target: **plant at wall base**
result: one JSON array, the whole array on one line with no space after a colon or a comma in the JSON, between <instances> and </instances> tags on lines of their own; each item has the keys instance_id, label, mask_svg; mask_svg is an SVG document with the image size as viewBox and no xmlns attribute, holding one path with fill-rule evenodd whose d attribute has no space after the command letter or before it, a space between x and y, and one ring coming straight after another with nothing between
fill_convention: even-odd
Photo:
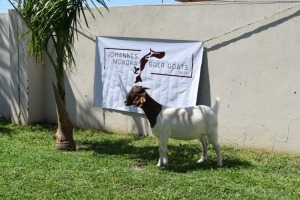
<instances>
[{"instance_id":1,"label":"plant at wall base","mask_svg":"<svg viewBox=\"0 0 300 200\"><path fill-rule=\"evenodd\" d=\"M63 150L76 150L76 145L73 136L73 128L66 109L65 94L64 70L72 68L76 63L73 55L74 51L74 38L77 32L77 27L81 26L80 21L80 17L83 17L86 25L88 28L88 23L84 11L85 9L95 18L89 5L88 0L29 0L24 1L18 0L9 0L9 1L20 15L24 21L28 28L28 29L21 34L20 38L26 35L29 37L27 42L29 55L33 57L37 60L42 60L43 55L46 54L55 71L56 79L56 84L53 84L57 109L57 121L58 127L54 137L56 140L56 148ZM96 2L108 9L104 1L105 0L89 0L96 8ZM97 7L97 11L101 14L100 10Z\"/></svg>"}]
</instances>

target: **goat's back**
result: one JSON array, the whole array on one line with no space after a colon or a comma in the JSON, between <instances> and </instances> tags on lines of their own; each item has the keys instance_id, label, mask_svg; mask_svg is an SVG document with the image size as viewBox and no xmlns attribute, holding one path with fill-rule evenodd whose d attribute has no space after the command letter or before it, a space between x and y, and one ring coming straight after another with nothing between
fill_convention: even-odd
<instances>
[{"instance_id":1,"label":"goat's back","mask_svg":"<svg viewBox=\"0 0 300 200\"><path fill-rule=\"evenodd\" d=\"M196 106L185 108L173 108L163 107L161 112L158 116L156 126L152 130L154 135L158 136L160 134L169 134L170 139L171 138L184 140L199 139L203 135L209 134L208 132L210 127L217 123L217 115L213 112L211 108L206 106L200 105L201 106Z\"/></svg>"}]
</instances>

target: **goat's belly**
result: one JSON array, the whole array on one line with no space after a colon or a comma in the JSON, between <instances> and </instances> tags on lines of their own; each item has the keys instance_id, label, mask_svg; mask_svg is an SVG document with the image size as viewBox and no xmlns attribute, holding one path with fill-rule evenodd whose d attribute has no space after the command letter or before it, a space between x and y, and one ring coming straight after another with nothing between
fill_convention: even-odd
<instances>
[{"instance_id":1,"label":"goat's belly","mask_svg":"<svg viewBox=\"0 0 300 200\"><path fill-rule=\"evenodd\" d=\"M152 130L153 134L157 137L159 137L159 135L163 135L165 134L169 136L169 138L180 140L187 140L200 139L202 134L203 135L206 134L206 133L197 128L193 127L188 127L176 126L176 125L171 128L163 127L161 127L153 128Z\"/></svg>"},{"instance_id":2,"label":"goat's belly","mask_svg":"<svg viewBox=\"0 0 300 200\"><path fill-rule=\"evenodd\" d=\"M203 132L202 134L199 130L197 131L189 129L182 129L178 128L173 130L172 131L170 135L170 139L171 138L179 140L187 140L200 139L201 135L205 134Z\"/></svg>"}]
</instances>

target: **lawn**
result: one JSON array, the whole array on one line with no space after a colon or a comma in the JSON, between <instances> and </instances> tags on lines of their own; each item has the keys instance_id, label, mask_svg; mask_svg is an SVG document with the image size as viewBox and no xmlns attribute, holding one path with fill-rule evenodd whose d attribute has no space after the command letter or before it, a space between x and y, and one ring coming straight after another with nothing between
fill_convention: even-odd
<instances>
[{"instance_id":1,"label":"lawn","mask_svg":"<svg viewBox=\"0 0 300 200\"><path fill-rule=\"evenodd\" d=\"M300 199L300 155L291 155L270 153L253 150L240 150L226 146L222 146L222 152L224 160L224 167L216 168L216 156L211 146L209 150L209 160L203 164L196 163L201 151L201 147L197 141L186 142L170 140L169 147L169 159L170 163L168 167L160 168L155 167L158 157L158 141L152 137L143 137L132 134L107 133L91 130L74 129L74 137L77 143L78 151L72 152L57 151L54 147L54 141L52 137L55 130L55 126L47 125L17 126L12 124L6 119L0 119L0 199L215 199L279 199L296 200Z\"/></svg>"}]
</instances>

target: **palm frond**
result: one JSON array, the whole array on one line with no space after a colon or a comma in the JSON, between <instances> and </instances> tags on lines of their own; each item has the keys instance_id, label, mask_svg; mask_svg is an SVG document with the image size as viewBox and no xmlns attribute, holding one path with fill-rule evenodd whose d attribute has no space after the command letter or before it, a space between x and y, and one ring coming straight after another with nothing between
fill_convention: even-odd
<instances>
[{"instance_id":1,"label":"palm frond","mask_svg":"<svg viewBox=\"0 0 300 200\"><path fill-rule=\"evenodd\" d=\"M15 0L19 5L15 5L12 0L8 0L23 19L28 28L20 37L28 36L27 45L29 54L38 60L42 60L44 51L52 64L56 74L58 88L60 92L62 99L64 99L64 89L63 76L64 66L68 68L76 65L74 57L74 36L79 25L81 28L81 18L83 17L84 22L89 28L86 16L86 10L95 20L95 17L87 0L25 0L27 1ZM95 0L98 3L108 10L104 0ZM53 44L54 51L48 49L50 40ZM89 0L93 6L96 6L94 0ZM101 11L97 7L97 11L102 15Z\"/></svg>"},{"instance_id":2,"label":"palm frond","mask_svg":"<svg viewBox=\"0 0 300 200\"><path fill-rule=\"evenodd\" d=\"M46 49L50 40L53 40L54 46L56 50L61 52L66 51L66 55L63 59L66 66L70 66L75 63L73 54L74 50L74 30L77 31L78 26L81 26L80 19L82 16L86 25L89 28L86 16L85 8L94 19L95 17L87 0L32 0L22 1L21 5L18 4L19 8L15 5L13 1L8 0L22 17L28 28L21 36L22 37L30 33L28 40L28 46L29 54L37 58L42 58L42 54ZM92 5L96 6L95 2L100 4L107 9L108 9L104 1L102 0L91 0ZM58 40L63 43L63 49L61 49L61 45L57 45ZM97 11L102 15L101 11L97 7Z\"/></svg>"}]
</instances>

